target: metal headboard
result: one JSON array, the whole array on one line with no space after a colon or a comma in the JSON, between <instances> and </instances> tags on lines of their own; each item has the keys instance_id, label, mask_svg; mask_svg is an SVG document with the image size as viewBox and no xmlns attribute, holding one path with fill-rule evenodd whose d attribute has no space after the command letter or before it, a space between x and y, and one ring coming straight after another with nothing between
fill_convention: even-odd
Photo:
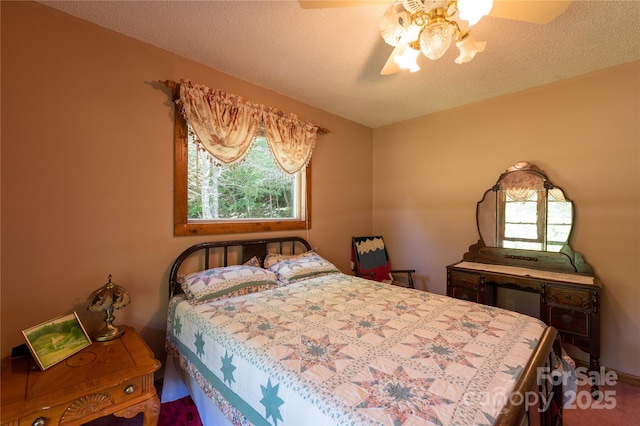
<instances>
[{"instance_id":1,"label":"metal headboard","mask_svg":"<svg viewBox=\"0 0 640 426\"><path fill-rule=\"evenodd\" d=\"M202 270L236 264L241 264L255 256L262 262L268 253L278 253L295 254L310 250L311 246L305 239L295 236L274 238L205 242L196 244L184 250L176 259L171 268L169 278L169 299L183 291L178 280L179 270L184 261L193 256L202 256ZM240 257L230 260L230 249L240 250ZM212 264L211 259L215 253L218 261Z\"/></svg>"}]
</instances>

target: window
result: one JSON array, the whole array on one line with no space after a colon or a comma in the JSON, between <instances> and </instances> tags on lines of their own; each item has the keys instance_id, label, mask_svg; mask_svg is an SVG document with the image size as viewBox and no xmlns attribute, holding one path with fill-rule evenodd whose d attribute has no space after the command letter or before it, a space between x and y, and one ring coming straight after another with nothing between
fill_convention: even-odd
<instances>
[{"instance_id":1,"label":"window","mask_svg":"<svg viewBox=\"0 0 640 426\"><path fill-rule=\"evenodd\" d=\"M264 138L258 137L243 163L233 168L214 166L208 152L197 148L198 144L190 134L187 123L181 113L175 113L174 221L174 235L199 235L290 230L310 228L310 181L311 165L307 165L306 174L299 173L295 176L284 176L277 166Z\"/></svg>"}]
</instances>

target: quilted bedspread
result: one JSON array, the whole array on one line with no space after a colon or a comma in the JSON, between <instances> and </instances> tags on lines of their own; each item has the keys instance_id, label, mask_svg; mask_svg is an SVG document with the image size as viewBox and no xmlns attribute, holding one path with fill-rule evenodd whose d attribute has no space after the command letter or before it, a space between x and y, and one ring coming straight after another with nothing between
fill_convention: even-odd
<instances>
[{"instance_id":1,"label":"quilted bedspread","mask_svg":"<svg viewBox=\"0 0 640 426\"><path fill-rule=\"evenodd\" d=\"M228 417L236 424L306 425L481 425L493 423L542 335L545 325L537 319L513 312L416 290L411 290L341 274L331 274L248 295L219 300L193 306L183 298L173 298L169 308L167 350L176 357Z\"/></svg>"}]
</instances>

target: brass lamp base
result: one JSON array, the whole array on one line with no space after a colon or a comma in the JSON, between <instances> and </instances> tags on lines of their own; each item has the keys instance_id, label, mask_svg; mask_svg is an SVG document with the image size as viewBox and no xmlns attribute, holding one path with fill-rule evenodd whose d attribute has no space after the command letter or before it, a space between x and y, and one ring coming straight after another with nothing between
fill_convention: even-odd
<instances>
[{"instance_id":1,"label":"brass lamp base","mask_svg":"<svg viewBox=\"0 0 640 426\"><path fill-rule=\"evenodd\" d=\"M92 293L89 297L89 301L87 309L94 312L105 312L104 322L105 326L93 335L93 340L100 342L112 340L117 338L123 335L125 331L124 327L111 325L114 319L113 313L114 309L119 309L129 304L131 299L127 291L122 287L117 285L111 281L111 275L109 275L108 283Z\"/></svg>"},{"instance_id":2,"label":"brass lamp base","mask_svg":"<svg viewBox=\"0 0 640 426\"><path fill-rule=\"evenodd\" d=\"M125 328L122 326L113 326L112 324L108 324L93 335L93 340L100 342L109 341L117 338L121 336L125 333Z\"/></svg>"}]
</instances>

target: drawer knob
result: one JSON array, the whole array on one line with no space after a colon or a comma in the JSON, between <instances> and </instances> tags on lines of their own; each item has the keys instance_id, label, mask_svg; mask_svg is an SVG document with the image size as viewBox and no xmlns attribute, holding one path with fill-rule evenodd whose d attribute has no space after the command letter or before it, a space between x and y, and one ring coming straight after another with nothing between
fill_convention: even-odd
<instances>
[{"instance_id":1,"label":"drawer knob","mask_svg":"<svg viewBox=\"0 0 640 426\"><path fill-rule=\"evenodd\" d=\"M561 318L562 318L562 321L566 324L571 324L573 321L573 317L567 314L563 314Z\"/></svg>"},{"instance_id":2,"label":"drawer knob","mask_svg":"<svg viewBox=\"0 0 640 426\"><path fill-rule=\"evenodd\" d=\"M32 426L44 426L46 423L46 418L44 417L38 417L32 422Z\"/></svg>"},{"instance_id":3,"label":"drawer knob","mask_svg":"<svg viewBox=\"0 0 640 426\"><path fill-rule=\"evenodd\" d=\"M129 395L133 393L134 393L135 389L136 389L135 385L131 384L127 386L126 386L124 390L125 394Z\"/></svg>"}]
</instances>

